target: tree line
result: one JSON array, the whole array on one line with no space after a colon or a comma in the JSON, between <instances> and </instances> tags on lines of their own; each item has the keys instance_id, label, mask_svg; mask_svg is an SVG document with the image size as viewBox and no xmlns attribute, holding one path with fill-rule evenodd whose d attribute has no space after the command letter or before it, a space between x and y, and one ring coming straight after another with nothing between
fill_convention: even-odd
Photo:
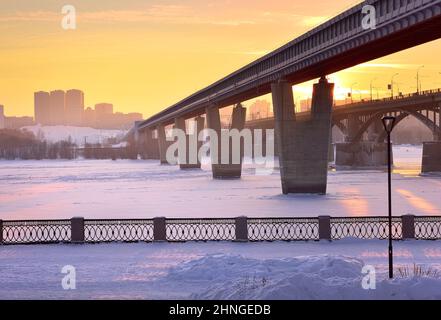
<instances>
[{"instance_id":1,"label":"tree line","mask_svg":"<svg viewBox=\"0 0 441 320\"><path fill-rule=\"evenodd\" d=\"M27 160L58 159L74 159L74 144L69 141L63 141L55 143L49 143L45 141L38 140L32 132L24 130L6 129L2 129L0 132L0 158L10 160L20 159Z\"/></svg>"},{"instance_id":2,"label":"tree line","mask_svg":"<svg viewBox=\"0 0 441 320\"><path fill-rule=\"evenodd\" d=\"M24 160L39 160L48 159L52 160L59 159L71 160L81 156L87 159L137 159L138 155L136 144L133 139L129 139L127 145L119 148L114 148L110 145L106 146L101 144L86 144L84 147L80 148L70 140L51 143L46 141L40 132L37 138L31 131L12 129L0 129L0 159L13 160L17 159Z\"/></svg>"}]
</instances>

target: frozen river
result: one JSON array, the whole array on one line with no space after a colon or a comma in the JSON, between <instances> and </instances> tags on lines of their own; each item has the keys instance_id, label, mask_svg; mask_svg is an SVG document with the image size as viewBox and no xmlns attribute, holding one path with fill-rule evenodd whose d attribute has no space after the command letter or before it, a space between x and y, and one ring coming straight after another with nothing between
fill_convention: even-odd
<instances>
[{"instance_id":1,"label":"frozen river","mask_svg":"<svg viewBox=\"0 0 441 320\"><path fill-rule=\"evenodd\" d=\"M100 161L79 160L75 161L0 161L0 219L57 219L81 216L88 218L149 218L157 216L176 217L232 217L245 215L251 217L316 216L320 215L345 216L386 215L386 173L381 171L329 171L328 194L324 196L285 196L281 194L280 178L278 170L269 176L256 176L252 167L246 166L242 180L228 181L213 181L209 167L194 171L181 171L175 166L160 166L157 161ZM394 214L441 215L441 177L419 177L422 147L399 146L394 149L396 166L393 178Z\"/></svg>"},{"instance_id":2,"label":"frozen river","mask_svg":"<svg viewBox=\"0 0 441 320\"><path fill-rule=\"evenodd\" d=\"M0 299L298 299L441 299L441 279L425 277L399 277L400 271L413 267L414 263L436 272L441 271L441 249L438 241L396 241L394 251L397 279L392 282L385 281L387 266L387 241L346 239L341 241L252 243L215 242L205 243L160 243L73 245L0 246ZM245 168L243 179L235 181L213 181L208 166L204 170L184 172L175 167L158 165L156 161L80 161L28 161L0 162L0 219L43 219L82 216L89 218L147 218L157 216L179 217L280 216L362 216L386 214L386 173L379 171L331 171L329 175L329 187L327 196L281 196L280 179L278 171L269 176L256 176L252 167ZM393 179L395 214L441 215L441 177L420 177L421 147L396 147L395 152L396 167ZM361 288L362 278L361 267L366 264L373 266L378 273L377 290L367 291ZM76 269L76 290L64 290L61 284L65 275L61 272L66 265Z\"/></svg>"}]
</instances>

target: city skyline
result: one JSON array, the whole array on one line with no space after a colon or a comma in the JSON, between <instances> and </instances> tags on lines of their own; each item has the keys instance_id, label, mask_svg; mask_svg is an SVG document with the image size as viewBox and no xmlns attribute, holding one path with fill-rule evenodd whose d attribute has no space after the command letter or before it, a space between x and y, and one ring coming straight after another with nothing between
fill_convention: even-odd
<instances>
[{"instance_id":1,"label":"city skyline","mask_svg":"<svg viewBox=\"0 0 441 320\"><path fill-rule=\"evenodd\" d=\"M115 1L70 1L77 8L78 29L69 31L63 30L60 25L63 2L43 0L36 4L20 1L0 3L0 27L3 31L12 26L12 32L2 33L3 49L0 54L0 64L3 74L0 85L4 90L0 102L7 107L10 115L32 115L32 96L22 92L37 92L42 88L65 87L80 87L91 94L85 100L86 107L94 104L90 101L110 100L114 102L121 112L140 112L147 118L194 92L207 86L229 73L251 62L309 30L354 2L343 0L329 3L324 7L320 1L314 0L305 3L287 0L252 2L247 0L232 4L227 1L212 2L191 0L184 5L176 1L153 1L148 4L138 0L122 4ZM441 66L435 53L441 50L439 42L435 41L424 45L354 67L330 76L331 80L336 83L336 98L341 100L352 90L355 97L369 97L371 82L374 88L374 94L383 97L390 94L387 88L393 74L399 73L395 85L395 91L409 92L416 91L416 74L419 69L422 89L441 87ZM310 96L311 87L310 82L294 87L294 96L298 101Z\"/></svg>"}]
</instances>

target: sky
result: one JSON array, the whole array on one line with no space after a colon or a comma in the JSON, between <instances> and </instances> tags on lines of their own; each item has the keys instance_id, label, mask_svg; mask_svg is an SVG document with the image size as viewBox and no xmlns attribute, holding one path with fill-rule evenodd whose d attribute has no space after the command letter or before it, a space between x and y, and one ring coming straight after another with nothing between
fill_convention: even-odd
<instances>
[{"instance_id":1,"label":"sky","mask_svg":"<svg viewBox=\"0 0 441 320\"><path fill-rule=\"evenodd\" d=\"M33 115L33 92L41 90L48 91L58 89L80 89L84 91L86 107L102 102L112 102L118 112L139 112L148 117L275 49L359 2L351 0L324 1L320 0L147 0L1 0L0 6L0 104L4 104L7 115ZM330 79L336 83L336 99L344 99L352 86L354 99L365 98L370 95L370 84L372 80L374 96L390 95L386 88L393 74L398 73L395 91L409 92L416 91L416 74L418 67L425 65L420 69L422 90L441 87L441 41L438 40L331 75ZM77 26L76 30L63 30L61 23L63 18L62 7L68 3L76 8ZM297 100L307 98L311 90L311 82L294 87L294 95Z\"/></svg>"}]
</instances>

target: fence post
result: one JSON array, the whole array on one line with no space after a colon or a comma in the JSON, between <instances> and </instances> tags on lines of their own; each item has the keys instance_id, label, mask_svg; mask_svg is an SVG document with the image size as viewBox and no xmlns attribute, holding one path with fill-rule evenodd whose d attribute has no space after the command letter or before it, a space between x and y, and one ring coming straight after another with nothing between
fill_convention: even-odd
<instances>
[{"instance_id":1,"label":"fence post","mask_svg":"<svg viewBox=\"0 0 441 320\"><path fill-rule=\"evenodd\" d=\"M71 243L80 244L84 243L85 241L84 220L84 218L80 217L75 217L71 219Z\"/></svg>"},{"instance_id":2,"label":"fence post","mask_svg":"<svg viewBox=\"0 0 441 320\"><path fill-rule=\"evenodd\" d=\"M413 215L403 215L402 218L402 238L403 240L410 239L415 239L415 216Z\"/></svg>"},{"instance_id":3,"label":"fence post","mask_svg":"<svg viewBox=\"0 0 441 320\"><path fill-rule=\"evenodd\" d=\"M234 241L241 242L247 242L249 241L248 234L248 219L245 215L241 217L237 217L235 220L235 228L236 240Z\"/></svg>"},{"instance_id":4,"label":"fence post","mask_svg":"<svg viewBox=\"0 0 441 320\"><path fill-rule=\"evenodd\" d=\"M166 218L164 217L157 217L153 219L153 225L154 241L157 242L162 242L167 241L166 228Z\"/></svg>"},{"instance_id":5,"label":"fence post","mask_svg":"<svg viewBox=\"0 0 441 320\"><path fill-rule=\"evenodd\" d=\"M320 216L318 217L319 221L319 240L327 240L331 241L332 240L331 229L331 217L329 216Z\"/></svg>"},{"instance_id":6,"label":"fence post","mask_svg":"<svg viewBox=\"0 0 441 320\"><path fill-rule=\"evenodd\" d=\"M0 218L0 244L4 243L3 242L3 222Z\"/></svg>"}]
</instances>

